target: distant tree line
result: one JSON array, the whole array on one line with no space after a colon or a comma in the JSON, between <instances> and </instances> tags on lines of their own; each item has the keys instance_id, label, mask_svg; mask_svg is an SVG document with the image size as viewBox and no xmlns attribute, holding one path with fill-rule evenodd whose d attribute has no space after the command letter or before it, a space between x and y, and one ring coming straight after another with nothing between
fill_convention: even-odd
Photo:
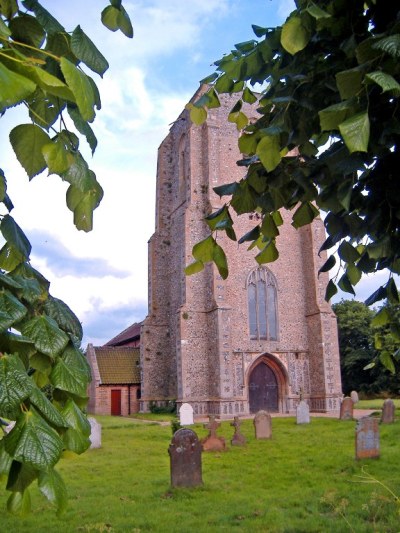
<instances>
[{"instance_id":1,"label":"distant tree line","mask_svg":"<svg viewBox=\"0 0 400 533\"><path fill-rule=\"evenodd\" d=\"M391 334L390 326L376 323L376 312L363 303L355 300L342 300L341 302L333 305L333 309L337 316L338 322L340 356L343 392L348 395L353 389L366 396L385 395L400 396L400 342L396 341ZM397 318L396 323L400 324L400 307L387 304L381 308L379 315L387 311ZM388 354L393 355L393 363L392 372L382 364Z\"/></svg>"}]
</instances>

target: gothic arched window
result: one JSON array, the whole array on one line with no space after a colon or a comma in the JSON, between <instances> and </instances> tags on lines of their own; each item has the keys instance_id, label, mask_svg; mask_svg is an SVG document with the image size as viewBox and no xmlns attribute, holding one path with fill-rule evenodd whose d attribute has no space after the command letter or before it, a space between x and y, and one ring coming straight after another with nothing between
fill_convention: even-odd
<instances>
[{"instance_id":1,"label":"gothic arched window","mask_svg":"<svg viewBox=\"0 0 400 533\"><path fill-rule=\"evenodd\" d=\"M278 340L277 300L277 287L275 278L269 270L262 267L253 270L250 274L247 281L248 304L249 314L249 330L251 339L257 339Z\"/></svg>"}]
</instances>

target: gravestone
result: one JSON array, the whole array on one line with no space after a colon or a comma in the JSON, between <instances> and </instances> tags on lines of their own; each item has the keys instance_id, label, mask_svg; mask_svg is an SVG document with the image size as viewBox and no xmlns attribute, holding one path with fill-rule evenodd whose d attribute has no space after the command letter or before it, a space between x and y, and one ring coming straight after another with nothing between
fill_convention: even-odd
<instances>
[{"instance_id":1,"label":"gravestone","mask_svg":"<svg viewBox=\"0 0 400 533\"><path fill-rule=\"evenodd\" d=\"M299 403L296 410L296 418L297 424L306 424L310 423L310 414L309 407L306 401L303 400L299 402Z\"/></svg>"},{"instance_id":2,"label":"gravestone","mask_svg":"<svg viewBox=\"0 0 400 533\"><path fill-rule=\"evenodd\" d=\"M181 428L174 434L168 449L170 457L170 467L171 483L172 487L194 487L202 484L202 467L201 458L202 446L196 434L193 430L186 428Z\"/></svg>"},{"instance_id":3,"label":"gravestone","mask_svg":"<svg viewBox=\"0 0 400 533\"><path fill-rule=\"evenodd\" d=\"M272 436L272 425L271 416L268 412L264 410L259 410L256 414L253 422L255 430L255 439L270 439Z\"/></svg>"},{"instance_id":4,"label":"gravestone","mask_svg":"<svg viewBox=\"0 0 400 533\"><path fill-rule=\"evenodd\" d=\"M183 403L180 408L179 410L180 420L180 425L183 426L192 425L194 424L193 413L193 407L188 403Z\"/></svg>"},{"instance_id":5,"label":"gravestone","mask_svg":"<svg viewBox=\"0 0 400 533\"><path fill-rule=\"evenodd\" d=\"M355 453L356 459L377 458L380 456L379 429L378 420L377 418L369 417L363 417L358 420L356 427L356 432L355 443L356 451Z\"/></svg>"},{"instance_id":6,"label":"gravestone","mask_svg":"<svg viewBox=\"0 0 400 533\"><path fill-rule=\"evenodd\" d=\"M383 404L382 412L381 417L381 422L382 424L386 424L393 423L395 420L395 406L393 400L389 399L386 399Z\"/></svg>"},{"instance_id":7,"label":"gravestone","mask_svg":"<svg viewBox=\"0 0 400 533\"><path fill-rule=\"evenodd\" d=\"M340 409L340 419L343 420L353 420L353 405L354 405L352 400L351 397L344 397L341 404Z\"/></svg>"},{"instance_id":8,"label":"gravestone","mask_svg":"<svg viewBox=\"0 0 400 533\"><path fill-rule=\"evenodd\" d=\"M351 398L353 402L353 404L357 404L359 401L359 396L357 392L353 390L350 395Z\"/></svg>"},{"instance_id":9,"label":"gravestone","mask_svg":"<svg viewBox=\"0 0 400 533\"><path fill-rule=\"evenodd\" d=\"M98 423L96 419L92 417L88 417L88 420L90 424L91 430L90 436L89 438L91 443L90 445L90 449L101 448L101 433L102 427L100 423Z\"/></svg>"},{"instance_id":10,"label":"gravestone","mask_svg":"<svg viewBox=\"0 0 400 533\"><path fill-rule=\"evenodd\" d=\"M222 437L218 437L216 433L217 429L220 427L220 423L216 421L214 416L209 416L209 422L206 424L204 424L204 428L208 429L209 433L207 437L201 441L202 447L204 451L222 451L226 449L225 439Z\"/></svg>"},{"instance_id":11,"label":"gravestone","mask_svg":"<svg viewBox=\"0 0 400 533\"><path fill-rule=\"evenodd\" d=\"M240 428L241 422L238 416L234 416L234 420L231 424L235 429L234 435L233 436L231 440L231 444L234 445L238 446L242 446L246 444L246 439L243 434L240 433Z\"/></svg>"}]
</instances>

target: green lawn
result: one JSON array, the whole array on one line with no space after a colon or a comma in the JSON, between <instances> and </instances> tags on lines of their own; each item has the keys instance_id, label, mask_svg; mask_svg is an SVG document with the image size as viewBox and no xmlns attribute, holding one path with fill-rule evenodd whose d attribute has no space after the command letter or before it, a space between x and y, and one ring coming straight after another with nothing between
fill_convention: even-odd
<instances>
[{"instance_id":1,"label":"green lawn","mask_svg":"<svg viewBox=\"0 0 400 533\"><path fill-rule=\"evenodd\" d=\"M399 502L380 484L362 483L362 468L400 496L400 422L380 426L381 459L358 462L354 461L354 438L355 422L324 418L312 418L310 425L296 425L294 418L273 418L273 439L266 441L255 441L252 420L244 420L242 429L249 442L244 448L231 447L229 442L233 432L229 422L224 422L219 433L225 436L229 447L225 453L202 453L204 486L194 489L171 489L168 448L171 438L171 428L167 425L147 424L133 420L111 417L97 417L103 426L103 447L98 450L90 450L81 456L63 460L59 469L67 483L70 495L69 508L62 519L57 518L52 508L36 489L32 490L34 511L27 519L18 519L6 513L2 514L0 531L13 533L132 532L180 533L193 532L236 532L338 533L347 531L397 533L400 528ZM207 434L201 423L194 427L200 438ZM4 507L7 496L3 495L0 502Z\"/></svg>"},{"instance_id":2,"label":"green lawn","mask_svg":"<svg viewBox=\"0 0 400 533\"><path fill-rule=\"evenodd\" d=\"M370 400L360 400L355 406L356 409L381 409L385 400L383 399L372 399ZM394 405L395 403L396 410L400 409L400 399L393 399Z\"/></svg>"}]
</instances>

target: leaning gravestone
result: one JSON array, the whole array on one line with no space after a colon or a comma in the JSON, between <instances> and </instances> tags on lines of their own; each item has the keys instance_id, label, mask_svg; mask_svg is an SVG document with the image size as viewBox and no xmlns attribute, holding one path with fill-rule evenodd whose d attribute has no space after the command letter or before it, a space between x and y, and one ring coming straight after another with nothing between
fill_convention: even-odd
<instances>
[{"instance_id":1,"label":"leaning gravestone","mask_svg":"<svg viewBox=\"0 0 400 533\"><path fill-rule=\"evenodd\" d=\"M194 424L193 413L193 407L188 403L183 403L180 408L179 410L180 420L180 425L183 426L192 425Z\"/></svg>"},{"instance_id":2,"label":"leaning gravestone","mask_svg":"<svg viewBox=\"0 0 400 533\"><path fill-rule=\"evenodd\" d=\"M180 428L173 436L168 450L170 457L170 467L171 483L172 487L194 487L202 484L202 467L201 458L202 446L196 434L193 430L186 428Z\"/></svg>"},{"instance_id":3,"label":"leaning gravestone","mask_svg":"<svg viewBox=\"0 0 400 533\"><path fill-rule=\"evenodd\" d=\"M356 451L355 453L356 459L378 458L380 455L379 430L378 419L371 417L363 417L358 420L356 427L356 432L355 443Z\"/></svg>"},{"instance_id":4,"label":"leaning gravestone","mask_svg":"<svg viewBox=\"0 0 400 533\"><path fill-rule=\"evenodd\" d=\"M352 400L353 404L357 404L359 401L359 396L357 392L353 390L350 395L350 396Z\"/></svg>"},{"instance_id":5,"label":"leaning gravestone","mask_svg":"<svg viewBox=\"0 0 400 533\"><path fill-rule=\"evenodd\" d=\"M202 447L204 451L222 451L226 449L225 439L222 437L218 437L216 433L217 429L220 427L220 423L216 421L214 416L209 416L209 420L208 424L204 424L204 428L208 429L209 433L207 437L201 441Z\"/></svg>"},{"instance_id":6,"label":"leaning gravestone","mask_svg":"<svg viewBox=\"0 0 400 533\"><path fill-rule=\"evenodd\" d=\"M100 423L98 423L96 419L92 417L88 417L88 419L91 428L90 439L91 444L90 445L90 449L101 448L101 431L102 427Z\"/></svg>"},{"instance_id":7,"label":"leaning gravestone","mask_svg":"<svg viewBox=\"0 0 400 533\"><path fill-rule=\"evenodd\" d=\"M240 433L240 428L241 422L238 416L234 416L234 420L231 424L235 429L234 435L233 436L231 440L231 444L234 445L238 446L242 446L246 444L246 439L243 434Z\"/></svg>"},{"instance_id":8,"label":"leaning gravestone","mask_svg":"<svg viewBox=\"0 0 400 533\"><path fill-rule=\"evenodd\" d=\"M271 415L267 411L261 410L256 413L253 423L255 430L255 439L270 439L272 435L272 428Z\"/></svg>"},{"instance_id":9,"label":"leaning gravestone","mask_svg":"<svg viewBox=\"0 0 400 533\"><path fill-rule=\"evenodd\" d=\"M309 407L306 401L303 400L299 402L299 403L296 410L296 420L297 424L306 424L310 423L310 414Z\"/></svg>"},{"instance_id":10,"label":"leaning gravestone","mask_svg":"<svg viewBox=\"0 0 400 533\"><path fill-rule=\"evenodd\" d=\"M340 408L340 419L343 420L353 420L353 402L351 398L352 397L344 397L342 401Z\"/></svg>"},{"instance_id":11,"label":"leaning gravestone","mask_svg":"<svg viewBox=\"0 0 400 533\"><path fill-rule=\"evenodd\" d=\"M381 422L382 424L386 424L393 423L395 420L395 406L393 400L389 399L386 399L383 404L382 412L381 417Z\"/></svg>"}]
</instances>

